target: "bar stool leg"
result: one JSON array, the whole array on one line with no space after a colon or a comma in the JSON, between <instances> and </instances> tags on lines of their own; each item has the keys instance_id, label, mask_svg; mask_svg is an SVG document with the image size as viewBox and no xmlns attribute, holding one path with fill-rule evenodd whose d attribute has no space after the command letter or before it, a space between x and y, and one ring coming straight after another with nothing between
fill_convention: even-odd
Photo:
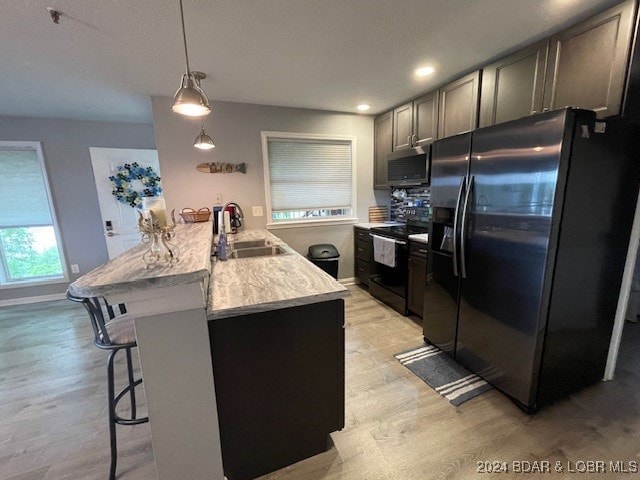
<instances>
[{"instance_id":1,"label":"bar stool leg","mask_svg":"<svg viewBox=\"0 0 640 480\"><path fill-rule=\"evenodd\" d=\"M116 424L115 401L114 370L114 357L118 350L113 350L110 354L108 360L108 397L110 442L111 456L109 480L115 480L115 476L117 459L116 434Z\"/></svg>"},{"instance_id":2,"label":"bar stool leg","mask_svg":"<svg viewBox=\"0 0 640 480\"><path fill-rule=\"evenodd\" d=\"M126 355L127 361L128 375L129 385L133 385L134 381L133 368L132 361L131 348L126 348ZM136 420L136 405L135 388L131 388L130 392L131 412L131 418Z\"/></svg>"}]
</instances>

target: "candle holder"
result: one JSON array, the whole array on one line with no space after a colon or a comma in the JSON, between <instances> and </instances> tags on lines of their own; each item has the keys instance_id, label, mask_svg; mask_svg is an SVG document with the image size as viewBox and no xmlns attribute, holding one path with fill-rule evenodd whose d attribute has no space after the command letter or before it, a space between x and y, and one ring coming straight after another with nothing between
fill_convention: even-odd
<instances>
[{"instance_id":1,"label":"candle holder","mask_svg":"<svg viewBox=\"0 0 640 480\"><path fill-rule=\"evenodd\" d=\"M142 243L150 244L148 249L144 253L142 258L145 264L145 269L161 264L167 264L171 267L175 263L179 263L179 249L171 243L171 239L175 238L174 225L161 226L159 220L154 211L150 210L145 218L139 211L138 228L142 235Z\"/></svg>"}]
</instances>

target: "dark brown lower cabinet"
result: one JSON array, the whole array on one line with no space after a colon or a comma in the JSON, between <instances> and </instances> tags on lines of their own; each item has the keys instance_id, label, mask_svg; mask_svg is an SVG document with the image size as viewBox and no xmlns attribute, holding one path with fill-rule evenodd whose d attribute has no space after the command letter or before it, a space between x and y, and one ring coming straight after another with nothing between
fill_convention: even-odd
<instances>
[{"instance_id":1,"label":"dark brown lower cabinet","mask_svg":"<svg viewBox=\"0 0 640 480\"><path fill-rule=\"evenodd\" d=\"M408 269L408 310L422 318L424 307L424 293L427 280L428 269L427 256L427 245L416 242L410 242L409 250Z\"/></svg>"},{"instance_id":2,"label":"dark brown lower cabinet","mask_svg":"<svg viewBox=\"0 0 640 480\"><path fill-rule=\"evenodd\" d=\"M426 279L426 275L427 261L423 259L415 257L409 257L409 263L408 305L408 309L420 317L423 317L423 301Z\"/></svg>"},{"instance_id":3,"label":"dark brown lower cabinet","mask_svg":"<svg viewBox=\"0 0 640 480\"><path fill-rule=\"evenodd\" d=\"M328 445L328 434L344 428L344 301L340 299L331 301L210 321L209 329L224 471L228 480L249 480L325 451Z\"/></svg>"},{"instance_id":4,"label":"dark brown lower cabinet","mask_svg":"<svg viewBox=\"0 0 640 480\"><path fill-rule=\"evenodd\" d=\"M356 227L354 229L354 275L361 283L368 286L369 284L369 277L371 273L371 267L373 260L373 251L372 238L369 234L369 230L364 228Z\"/></svg>"}]
</instances>

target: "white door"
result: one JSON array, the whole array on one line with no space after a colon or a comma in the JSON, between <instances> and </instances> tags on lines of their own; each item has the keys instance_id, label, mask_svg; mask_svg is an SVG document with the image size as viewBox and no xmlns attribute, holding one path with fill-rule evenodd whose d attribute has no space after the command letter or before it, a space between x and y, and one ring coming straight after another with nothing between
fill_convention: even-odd
<instances>
[{"instance_id":1,"label":"white door","mask_svg":"<svg viewBox=\"0 0 640 480\"><path fill-rule=\"evenodd\" d=\"M160 173L157 150L105 148L97 148L91 147L90 152L93 172L97 190L99 203L109 258L112 259L140 242L141 237L137 229L138 214L136 209L127 204L119 202L112 193L112 184L108 177L117 174L117 167L136 162L142 167L151 167L159 177ZM134 182L133 189L138 191L138 187Z\"/></svg>"}]
</instances>

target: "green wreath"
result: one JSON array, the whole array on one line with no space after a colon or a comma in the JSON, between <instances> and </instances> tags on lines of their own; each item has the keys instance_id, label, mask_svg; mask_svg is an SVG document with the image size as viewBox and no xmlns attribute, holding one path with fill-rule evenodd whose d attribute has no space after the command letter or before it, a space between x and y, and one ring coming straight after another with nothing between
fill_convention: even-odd
<instances>
[{"instance_id":1,"label":"green wreath","mask_svg":"<svg viewBox=\"0 0 640 480\"><path fill-rule=\"evenodd\" d=\"M160 184L161 178L154 171L152 167L141 167L137 162L129 163L117 167L117 173L109 177L112 188L112 193L120 203L128 204L132 207L137 207L141 202L141 197L152 197L159 196L162 192L162 188ZM139 180L144 188L140 191L134 190L131 183L135 180Z\"/></svg>"}]
</instances>

